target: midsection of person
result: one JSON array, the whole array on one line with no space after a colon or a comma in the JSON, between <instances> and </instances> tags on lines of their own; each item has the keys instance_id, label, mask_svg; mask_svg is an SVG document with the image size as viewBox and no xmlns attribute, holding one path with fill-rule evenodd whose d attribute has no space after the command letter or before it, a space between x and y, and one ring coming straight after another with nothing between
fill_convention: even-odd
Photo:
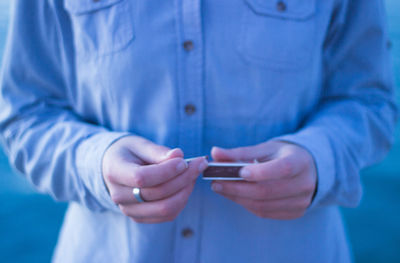
<instances>
[{"instance_id":1,"label":"midsection of person","mask_svg":"<svg viewBox=\"0 0 400 263\"><path fill-rule=\"evenodd\" d=\"M322 46L332 12L332 0L317 4L313 1L296 5L283 12L278 11L275 5L267 6L273 14L262 14L253 9L252 0L215 2L208 1L188 3L185 10L181 2L167 1L143 3L136 1L124 1L97 10L96 4L92 4L94 11L85 9L87 13L82 14L66 4L71 14L75 33L77 85L69 88L74 96L71 103L82 117L117 130L128 130L141 135L158 143L176 145L178 133L176 127L183 123L193 121L203 126L204 132L208 133L206 140L218 140L224 145L237 146L229 141L225 143L219 134L212 139L214 131L224 129L253 139L252 144L283 134L295 131L304 117L311 112L318 102L321 86ZM189 118L183 110L188 103L196 106L196 112ZM111 29L103 30L104 24L98 22L107 19L111 20L108 25ZM184 45L185 41L192 41L193 49L186 51ZM123 37L114 37L120 30ZM115 107L104 107L113 102ZM126 115L126 108L133 109ZM154 126L166 128L155 130ZM182 6L178 11L175 5ZM125 30L129 26L131 31ZM79 9L79 4L74 5Z\"/></svg>"},{"instance_id":2,"label":"midsection of person","mask_svg":"<svg viewBox=\"0 0 400 263\"><path fill-rule=\"evenodd\" d=\"M264 262L350 262L350 257L338 205L355 206L361 197L358 170L383 156L389 145L395 112L390 76L387 72L387 52L383 47L385 34L381 4L378 0L366 3L343 0L293 0L279 1L245 0L203 1L169 0L165 1L113 0L90 1L70 0L49 0L45 3L29 4L52 14L51 30L42 22L40 29L55 33L61 44L49 45L39 36L42 54L49 46L56 55L45 60L63 64L57 72L65 87L57 89L56 81L42 87L46 79L41 69L30 83L37 86L27 99L11 73L7 75L5 87L19 100L13 103L10 95L5 101L11 110L0 116L0 128L16 153L15 162L37 184L61 200L75 201L69 207L54 258L55 262ZM108 166L111 149L125 140L147 153L147 158L156 162L140 160L133 167L138 170L179 161L183 158L210 155L215 159L234 161L253 161L255 153L273 152L252 167L267 165L278 155L287 153L275 149L297 149L307 166L308 183L300 212L290 215L292 203L275 207L274 211L254 211L244 204L250 200L240 197L234 203L211 183L197 178L187 203L178 216L134 218L115 198L115 185ZM258 177L267 174L272 177L260 183L250 176L249 184L260 186L264 191L258 201L278 196L288 202L287 192L281 193L276 186L295 191L304 186L303 181L293 182L293 178L304 171L292 171L293 166L283 166L286 178L265 169ZM31 122L60 128L48 131L49 136L41 137L40 129L33 125L34 136L25 136L31 132L13 111L29 109L22 117L31 120L30 106L39 117ZM174 148L175 159L167 160L149 155L145 149ZM123 187L129 190L129 201L133 208L148 205L133 197L131 189L139 186L130 182ZM211 148L215 146L228 148L247 147L230 151ZM45 140L46 152L33 138ZM51 159L51 165L45 163L38 152ZM226 191L234 185L226 181L222 189ZM364 22L360 17L362 12L369 12ZM117 132L126 132L133 136L124 137ZM53 119L46 121L47 116L54 111ZM61 143L48 137L65 139ZM25 151L26 140L32 149ZM108 149L103 141L113 142ZM147 220L158 224L142 224ZM253 195L249 191L240 194ZM56 159L52 153L61 155Z\"/></svg>"},{"instance_id":3,"label":"midsection of person","mask_svg":"<svg viewBox=\"0 0 400 263\"><path fill-rule=\"evenodd\" d=\"M259 10L256 0L238 1L191 1L160 1L154 2L126 1L76 17L73 8L68 8L77 32L75 39L77 70L77 86L73 87L80 96L73 98L76 111L83 117L116 130L126 130L145 137L161 145L181 147L187 156L209 155L212 146L236 147L257 144L279 135L296 131L304 117L311 112L318 102L322 79L320 73L322 63L321 50L333 8L333 2L294 1L287 11L276 10L277 6L266 3ZM209 183L199 179L186 207L174 222L157 225L139 225L121 216L106 214L92 214L75 205L70 206L69 214L86 213L81 227L97 230L99 224L113 240L122 235L132 242L120 242L134 262L158 262L162 257L164 262L256 262L266 259L276 262L308 262L318 262L324 258L340 259L345 263L349 257L340 218L336 208L322 208L294 221L282 221L259 218L248 211L211 191ZM75 231L75 216L68 216L59 247L64 247ZM149 241L149 245L163 247L159 253L154 254L142 249L140 243ZM103 23L95 23L111 16L110 29L102 29ZM72 253L58 248L57 258L64 258ZM191 228L193 236L185 238L181 232ZM115 39L111 34L123 30L127 33ZM192 105L196 109L191 113L185 112L186 105ZM292 243L286 252L282 250L287 242ZM113 217L118 218L118 227L113 224ZM121 262L128 259L121 253ZM92 99L93 94L98 97L97 101ZM93 249L88 242L88 251Z\"/></svg>"}]
</instances>

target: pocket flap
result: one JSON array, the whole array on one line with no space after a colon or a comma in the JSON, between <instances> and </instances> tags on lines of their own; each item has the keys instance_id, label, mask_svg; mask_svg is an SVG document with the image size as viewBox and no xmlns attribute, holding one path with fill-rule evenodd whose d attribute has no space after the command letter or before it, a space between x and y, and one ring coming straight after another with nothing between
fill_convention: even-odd
<instances>
[{"instance_id":1,"label":"pocket flap","mask_svg":"<svg viewBox=\"0 0 400 263\"><path fill-rule=\"evenodd\" d=\"M315 13L316 4L316 0L245 0L249 6L253 9L254 12L263 15L267 15L277 17L283 19L293 19L302 20L306 19L311 16Z\"/></svg>"},{"instance_id":2,"label":"pocket flap","mask_svg":"<svg viewBox=\"0 0 400 263\"><path fill-rule=\"evenodd\" d=\"M76 15L96 11L96 10L108 7L118 3L119 2L124 1L122 0L65 0L65 8L70 12Z\"/></svg>"}]
</instances>

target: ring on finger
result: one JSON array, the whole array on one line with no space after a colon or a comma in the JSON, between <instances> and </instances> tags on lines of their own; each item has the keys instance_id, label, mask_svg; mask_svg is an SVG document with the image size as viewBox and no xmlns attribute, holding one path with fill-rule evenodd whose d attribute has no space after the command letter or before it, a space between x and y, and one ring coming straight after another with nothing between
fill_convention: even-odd
<instances>
[{"instance_id":1,"label":"ring on finger","mask_svg":"<svg viewBox=\"0 0 400 263\"><path fill-rule=\"evenodd\" d=\"M141 193L141 189L137 187L134 187L132 191L133 194L136 200L140 203L147 202L142 198Z\"/></svg>"}]
</instances>

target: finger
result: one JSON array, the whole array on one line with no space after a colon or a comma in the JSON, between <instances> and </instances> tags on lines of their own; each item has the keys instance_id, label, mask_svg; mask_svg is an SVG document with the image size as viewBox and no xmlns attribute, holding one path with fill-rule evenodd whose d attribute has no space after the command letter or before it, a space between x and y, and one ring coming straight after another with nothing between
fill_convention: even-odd
<instances>
[{"instance_id":1,"label":"finger","mask_svg":"<svg viewBox=\"0 0 400 263\"><path fill-rule=\"evenodd\" d=\"M133 218L143 219L146 218L166 218L173 217L177 216L187 203L188 198L194 187L194 183L182 189L174 195L166 199L151 202L147 202L136 204L120 206L121 211L126 215Z\"/></svg>"},{"instance_id":2,"label":"finger","mask_svg":"<svg viewBox=\"0 0 400 263\"><path fill-rule=\"evenodd\" d=\"M206 169L208 162L203 158L196 158L190 162L189 167L184 173L175 177L163 184L154 187L146 188L141 188L141 196L143 200L148 201L153 201L163 199L168 197L174 194L188 185L192 183L196 180L200 173ZM117 204L123 204L123 205L139 203L134 196L132 192L133 188L120 185L112 185L110 192L111 199Z\"/></svg>"},{"instance_id":3,"label":"finger","mask_svg":"<svg viewBox=\"0 0 400 263\"><path fill-rule=\"evenodd\" d=\"M301 178L294 178L296 179L277 180L273 180L265 182L248 182L244 181L240 182L220 181L214 181L211 186L212 190L220 194L222 194L257 200L274 200L293 197L300 195L306 195L310 193L312 186L306 181L302 181Z\"/></svg>"},{"instance_id":4,"label":"finger","mask_svg":"<svg viewBox=\"0 0 400 263\"><path fill-rule=\"evenodd\" d=\"M124 205L139 203L136 199L133 194L133 188L119 185L113 185L111 190L110 188L110 196L114 203Z\"/></svg>"},{"instance_id":5,"label":"finger","mask_svg":"<svg viewBox=\"0 0 400 263\"><path fill-rule=\"evenodd\" d=\"M217 193L224 195L229 195L241 197L246 198L258 199L262 199L263 194L260 188L262 188L260 186L253 182L249 182L243 181L244 182L217 181L213 181L211 185L212 190Z\"/></svg>"},{"instance_id":6,"label":"finger","mask_svg":"<svg viewBox=\"0 0 400 263\"><path fill-rule=\"evenodd\" d=\"M195 159L190 162L187 170L183 173L162 184L153 187L147 188L142 188L141 190L142 198L147 201L152 201L164 199L169 197L176 193L185 187L193 183L197 178L207 167L208 162L204 158L200 157Z\"/></svg>"},{"instance_id":7,"label":"finger","mask_svg":"<svg viewBox=\"0 0 400 263\"><path fill-rule=\"evenodd\" d=\"M285 183L262 184L261 183L249 182L244 181L242 182L217 181L212 183L212 190L220 194L252 199L257 200L272 200L295 195L297 192L297 190L289 184Z\"/></svg>"},{"instance_id":8,"label":"finger","mask_svg":"<svg viewBox=\"0 0 400 263\"><path fill-rule=\"evenodd\" d=\"M258 215L256 214L258 216L262 218L265 218L277 220L292 220L300 218L304 216L305 212L306 211L298 211L294 212L271 212L263 213Z\"/></svg>"},{"instance_id":9,"label":"finger","mask_svg":"<svg viewBox=\"0 0 400 263\"><path fill-rule=\"evenodd\" d=\"M304 169L306 164L300 158L293 154L291 154L286 156L270 160L263 163L249 165L245 167L240 170L240 176L248 181L260 181L271 180L292 178L294 176L298 174Z\"/></svg>"},{"instance_id":10,"label":"finger","mask_svg":"<svg viewBox=\"0 0 400 263\"><path fill-rule=\"evenodd\" d=\"M218 147L213 147L211 151L211 155L214 160L222 162L232 162L249 161L251 162L258 158L265 157L267 151L266 147L267 143L264 143L253 146L241 147L229 149L226 149Z\"/></svg>"},{"instance_id":11,"label":"finger","mask_svg":"<svg viewBox=\"0 0 400 263\"><path fill-rule=\"evenodd\" d=\"M226 195L222 195L232 201L236 203L241 205L250 211L262 217L268 214L268 215L286 213L297 213L302 212L307 209L309 205L311 200L305 196L301 196L276 200L272 200L266 201L249 199L247 198L243 198L236 196Z\"/></svg>"},{"instance_id":12,"label":"finger","mask_svg":"<svg viewBox=\"0 0 400 263\"><path fill-rule=\"evenodd\" d=\"M162 218L131 218L133 222L144 224L149 224L164 223L173 221L176 218L172 217L164 217Z\"/></svg>"},{"instance_id":13,"label":"finger","mask_svg":"<svg viewBox=\"0 0 400 263\"><path fill-rule=\"evenodd\" d=\"M114 183L131 187L137 187L141 188L146 187L151 187L163 183L184 172L187 168L187 163L181 158L176 158L165 161L159 164L145 165L140 166L133 163L127 162L121 162L120 165L114 167L113 172L108 176L108 180L113 183Z\"/></svg>"},{"instance_id":14,"label":"finger","mask_svg":"<svg viewBox=\"0 0 400 263\"><path fill-rule=\"evenodd\" d=\"M132 153L145 162L150 164L159 163L166 160L173 158L183 158L184 155L181 149L177 148L173 149L160 145L154 143L142 137L136 136L127 136L128 143L128 147Z\"/></svg>"}]
</instances>

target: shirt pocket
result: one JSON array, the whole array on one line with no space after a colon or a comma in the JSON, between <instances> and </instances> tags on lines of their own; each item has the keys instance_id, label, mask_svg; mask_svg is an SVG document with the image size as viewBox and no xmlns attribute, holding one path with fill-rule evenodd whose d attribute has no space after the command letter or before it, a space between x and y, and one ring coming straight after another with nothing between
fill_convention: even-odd
<instances>
[{"instance_id":1,"label":"shirt pocket","mask_svg":"<svg viewBox=\"0 0 400 263\"><path fill-rule=\"evenodd\" d=\"M245 60L262 67L280 69L297 69L305 65L310 61L314 47L315 39L315 21L314 17L316 10L316 0L243 0L247 4L243 16L243 21L239 41L238 50Z\"/></svg>"},{"instance_id":2,"label":"shirt pocket","mask_svg":"<svg viewBox=\"0 0 400 263\"><path fill-rule=\"evenodd\" d=\"M84 56L101 56L110 54L125 48L135 37L133 14L133 1L127 0L65 0L65 8L70 15L74 37L74 43L77 54Z\"/></svg>"}]
</instances>

